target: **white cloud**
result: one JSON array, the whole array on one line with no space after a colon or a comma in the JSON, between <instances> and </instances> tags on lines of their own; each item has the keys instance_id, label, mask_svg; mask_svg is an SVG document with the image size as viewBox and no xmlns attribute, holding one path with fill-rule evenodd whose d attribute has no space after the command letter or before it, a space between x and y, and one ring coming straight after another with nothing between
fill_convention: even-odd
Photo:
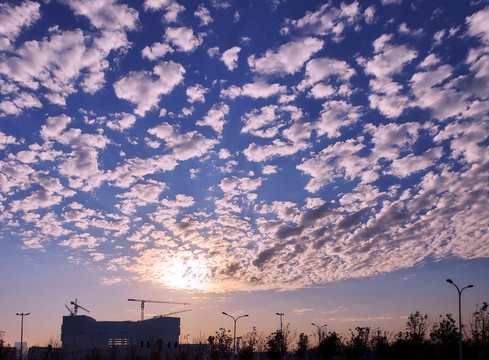
<instances>
[{"instance_id":1,"label":"white cloud","mask_svg":"<svg viewBox=\"0 0 489 360\"><path fill-rule=\"evenodd\" d=\"M0 131L0 150L1 150L5 149L8 144L16 144L17 142L14 136L6 135L4 133Z\"/></svg>"},{"instance_id":2,"label":"white cloud","mask_svg":"<svg viewBox=\"0 0 489 360\"><path fill-rule=\"evenodd\" d=\"M379 78L384 78L392 75L401 72L404 66L415 58L417 57L417 52L408 48L404 45L392 45L388 43L392 38L392 35L383 35L373 42L376 55L365 64L365 72Z\"/></svg>"},{"instance_id":3,"label":"white cloud","mask_svg":"<svg viewBox=\"0 0 489 360\"><path fill-rule=\"evenodd\" d=\"M412 150L412 145L417 141L419 131L421 127L419 123L409 122L411 123L398 124L392 123L385 125L376 126L369 124L364 127L365 132L372 134L372 141L375 145L370 156L371 160L375 162L382 158L392 160L398 158L400 152Z\"/></svg>"},{"instance_id":4,"label":"white cloud","mask_svg":"<svg viewBox=\"0 0 489 360\"><path fill-rule=\"evenodd\" d=\"M313 193L316 192L326 184L334 181L338 176L350 181L360 176L369 166L367 160L358 156L357 153L365 147L361 144L351 139L344 142L338 142L325 148L318 154L302 162L296 167L312 178L306 186L306 190Z\"/></svg>"},{"instance_id":5,"label":"white cloud","mask_svg":"<svg viewBox=\"0 0 489 360\"><path fill-rule=\"evenodd\" d=\"M337 77L343 81L347 81L355 74L355 70L344 61L327 58L315 58L308 62L306 66L305 77L303 81L298 86L298 90L303 90L307 87L311 86L322 80L332 77Z\"/></svg>"},{"instance_id":6,"label":"white cloud","mask_svg":"<svg viewBox=\"0 0 489 360\"><path fill-rule=\"evenodd\" d=\"M252 54L248 59L248 63L251 69L256 72L266 74L272 74L276 73L283 74L292 74L300 70L305 62L315 53L322 49L324 42L319 39L311 37L307 37L282 45L276 53L271 50L267 50L264 56L257 58Z\"/></svg>"},{"instance_id":7,"label":"white cloud","mask_svg":"<svg viewBox=\"0 0 489 360\"><path fill-rule=\"evenodd\" d=\"M40 4L30 1L26 1L17 6L14 6L6 3L4 4L0 4L0 50L6 50L11 48L12 44L23 28L30 26L38 20L40 16Z\"/></svg>"},{"instance_id":8,"label":"white cloud","mask_svg":"<svg viewBox=\"0 0 489 360\"><path fill-rule=\"evenodd\" d=\"M144 2L144 6L145 10L158 10L166 7L174 1L172 0L145 0Z\"/></svg>"},{"instance_id":9,"label":"white cloud","mask_svg":"<svg viewBox=\"0 0 489 360\"><path fill-rule=\"evenodd\" d=\"M163 18L167 23L176 22L179 14L185 10L185 7L179 4L174 0L144 0L144 6L145 10L149 10L153 11L164 10L165 12Z\"/></svg>"},{"instance_id":10,"label":"white cloud","mask_svg":"<svg viewBox=\"0 0 489 360\"><path fill-rule=\"evenodd\" d=\"M239 96L247 96L253 98L266 98L280 94L286 92L286 86L277 84L269 84L263 81L256 81L258 82L245 84L242 88L237 86L233 85L226 89L221 90L221 97L225 97L233 99Z\"/></svg>"},{"instance_id":11,"label":"white cloud","mask_svg":"<svg viewBox=\"0 0 489 360\"><path fill-rule=\"evenodd\" d=\"M264 175L268 175L272 174L277 173L277 169L278 167L274 165L265 165L262 170L262 172Z\"/></svg>"},{"instance_id":12,"label":"white cloud","mask_svg":"<svg viewBox=\"0 0 489 360\"><path fill-rule=\"evenodd\" d=\"M72 248L72 249L85 248L85 247L91 249L98 247L101 243L106 241L107 239L103 237L95 237L88 233L83 233L79 234L76 234L65 240L58 243L60 246L64 246Z\"/></svg>"},{"instance_id":13,"label":"white cloud","mask_svg":"<svg viewBox=\"0 0 489 360\"><path fill-rule=\"evenodd\" d=\"M364 12L365 20L367 24L371 24L373 23L375 19L376 7L373 5L370 6L364 10Z\"/></svg>"},{"instance_id":14,"label":"white cloud","mask_svg":"<svg viewBox=\"0 0 489 360\"><path fill-rule=\"evenodd\" d=\"M284 127L284 122L280 120L280 116L276 114L276 110L279 108L275 105L271 105L260 108L262 109L254 109L250 112L245 114L241 119L244 124L241 130L242 133L249 133L258 136L266 138L270 138L274 137L278 134L280 127Z\"/></svg>"},{"instance_id":15,"label":"white cloud","mask_svg":"<svg viewBox=\"0 0 489 360\"><path fill-rule=\"evenodd\" d=\"M216 104L209 110L207 114L203 119L196 122L196 125L201 126L209 126L220 135L221 135L224 125L226 122L225 116L229 114L229 106L223 103L219 103L221 104Z\"/></svg>"},{"instance_id":16,"label":"white cloud","mask_svg":"<svg viewBox=\"0 0 489 360\"><path fill-rule=\"evenodd\" d=\"M165 41L170 44L174 46L177 50L186 52L190 52L194 51L197 47L201 45L203 40L203 35L201 34L195 36L191 28L183 27L178 27L174 28L169 26L166 31L164 37Z\"/></svg>"},{"instance_id":17,"label":"white cloud","mask_svg":"<svg viewBox=\"0 0 489 360\"><path fill-rule=\"evenodd\" d=\"M69 123L71 122L71 118L64 114L59 116L51 117L47 117L46 124L42 126L40 131L41 135L45 140L52 139L57 139L66 128Z\"/></svg>"},{"instance_id":18,"label":"white cloud","mask_svg":"<svg viewBox=\"0 0 489 360\"><path fill-rule=\"evenodd\" d=\"M321 6L316 12L307 11L305 16L297 20L288 20L288 27L284 28L282 32L286 33L290 32L290 28L298 29L305 34L310 34L322 36L328 35L332 35L335 40L341 35L346 26L354 22L354 20L359 16L359 3L356 1L348 5L342 4L340 8L334 7L329 3Z\"/></svg>"},{"instance_id":19,"label":"white cloud","mask_svg":"<svg viewBox=\"0 0 489 360\"><path fill-rule=\"evenodd\" d=\"M124 193L117 195L117 197L123 199L120 203L116 205L124 214L132 214L136 212L136 207L145 206L152 203L158 203L160 194L167 188L167 184L155 181L151 181L145 184L136 184L132 186L130 190Z\"/></svg>"},{"instance_id":20,"label":"white cloud","mask_svg":"<svg viewBox=\"0 0 489 360\"><path fill-rule=\"evenodd\" d=\"M160 63L155 66L153 70L153 75L159 76L154 81L151 73L143 72L131 72L128 76L121 79L114 83L114 89L116 94L119 98L127 100L137 105L135 112L137 115L142 116L148 111L156 107L160 99L161 95L169 94L175 86L182 82L185 71L182 65L170 61Z\"/></svg>"},{"instance_id":21,"label":"white cloud","mask_svg":"<svg viewBox=\"0 0 489 360\"><path fill-rule=\"evenodd\" d=\"M489 7L486 8L468 17L467 17L466 21L469 27L468 32L470 35L480 37L485 44L489 45L489 26L487 20L489 16Z\"/></svg>"},{"instance_id":22,"label":"white cloud","mask_svg":"<svg viewBox=\"0 0 489 360\"><path fill-rule=\"evenodd\" d=\"M340 132L339 129L352 124L359 120L361 116L360 107L352 105L342 100L339 101L333 100L323 104L323 109L320 114L320 118L317 123L317 131L319 136L326 135L331 138L340 136Z\"/></svg>"},{"instance_id":23,"label":"white cloud","mask_svg":"<svg viewBox=\"0 0 489 360\"><path fill-rule=\"evenodd\" d=\"M15 94L13 100L5 100L0 103L0 114L17 115L21 113L26 109L35 107L41 109L42 105L38 98L31 94L24 92L20 92L22 93Z\"/></svg>"},{"instance_id":24,"label":"white cloud","mask_svg":"<svg viewBox=\"0 0 489 360\"><path fill-rule=\"evenodd\" d=\"M132 127L136 121L136 117L134 115L125 113L121 113L119 114L113 114L114 118L111 120L107 122L107 127L113 130L123 131Z\"/></svg>"},{"instance_id":25,"label":"white cloud","mask_svg":"<svg viewBox=\"0 0 489 360\"><path fill-rule=\"evenodd\" d=\"M237 66L238 56L239 51L240 52L241 48L237 46L235 46L223 52L221 59L225 64L226 66L230 71L234 70Z\"/></svg>"},{"instance_id":26,"label":"white cloud","mask_svg":"<svg viewBox=\"0 0 489 360\"><path fill-rule=\"evenodd\" d=\"M434 54L430 54L420 63L419 67L422 68L429 68L439 63L440 61L440 59Z\"/></svg>"},{"instance_id":27,"label":"white cloud","mask_svg":"<svg viewBox=\"0 0 489 360\"><path fill-rule=\"evenodd\" d=\"M194 157L198 157L203 155L215 145L219 142L214 139L209 139L195 131L185 133L181 133L168 123L164 123L148 130L149 133L165 141L167 148L172 149L172 156L177 160L186 160Z\"/></svg>"},{"instance_id":28,"label":"white cloud","mask_svg":"<svg viewBox=\"0 0 489 360\"><path fill-rule=\"evenodd\" d=\"M211 47L209 48L208 48L207 52L209 56L209 57L213 58L215 56L219 54L219 47Z\"/></svg>"},{"instance_id":29,"label":"white cloud","mask_svg":"<svg viewBox=\"0 0 489 360\"><path fill-rule=\"evenodd\" d=\"M404 157L393 161L390 167L390 173L396 176L401 177L406 177L412 175L412 174L426 169L434 164L436 160L440 158L442 154L442 148L432 148L425 153L421 156L410 154Z\"/></svg>"},{"instance_id":30,"label":"white cloud","mask_svg":"<svg viewBox=\"0 0 489 360\"><path fill-rule=\"evenodd\" d=\"M142 56L147 58L150 60L155 60L164 57L167 53L171 53L174 52L174 51L169 44L156 42L151 45L151 47L146 46L142 51Z\"/></svg>"},{"instance_id":31,"label":"white cloud","mask_svg":"<svg viewBox=\"0 0 489 360\"><path fill-rule=\"evenodd\" d=\"M195 84L197 85L187 87L186 91L187 99L188 97L188 102L193 103L197 101L200 102L204 103L205 101L205 94L209 92L209 89L206 88L199 84Z\"/></svg>"},{"instance_id":32,"label":"white cloud","mask_svg":"<svg viewBox=\"0 0 489 360\"><path fill-rule=\"evenodd\" d=\"M441 120L458 115L467 108L466 100L460 92L450 86L450 82L446 85L440 86L443 81L452 76L453 68L449 65L442 65L437 68L432 70L419 72L414 74L411 79L412 85L412 91L417 98L416 105L422 108L427 108L432 109L434 116Z\"/></svg>"},{"instance_id":33,"label":"white cloud","mask_svg":"<svg viewBox=\"0 0 489 360\"><path fill-rule=\"evenodd\" d=\"M212 22L213 22L213 18L211 17L210 12L202 3L194 13L194 17L195 16L200 19L200 26L205 26Z\"/></svg>"},{"instance_id":34,"label":"white cloud","mask_svg":"<svg viewBox=\"0 0 489 360\"><path fill-rule=\"evenodd\" d=\"M4 59L3 64L0 68L0 72L10 81L32 90L40 90L39 95L48 90L44 97L54 104L65 105L67 96L75 92L77 80L85 92L92 93L98 91L104 84L104 71L108 68L109 64L105 58L111 50L122 48L128 45L125 35L119 32L103 32L93 39L91 46L87 47L89 43L81 30L61 32L55 29L50 36L39 41L32 40L20 45L15 52ZM39 105L30 94L31 99L30 103L22 102L30 107Z\"/></svg>"},{"instance_id":35,"label":"white cloud","mask_svg":"<svg viewBox=\"0 0 489 360\"><path fill-rule=\"evenodd\" d=\"M86 16L95 27L100 29L119 30L127 29L128 30L134 30L138 20L138 12L126 5L117 4L112 0L64 0L74 11L78 15Z\"/></svg>"},{"instance_id":36,"label":"white cloud","mask_svg":"<svg viewBox=\"0 0 489 360\"><path fill-rule=\"evenodd\" d=\"M336 93L336 91L334 87L330 85L326 85L322 83L321 83L314 85L311 89L309 95L317 99L322 99L330 97Z\"/></svg>"},{"instance_id":37,"label":"white cloud","mask_svg":"<svg viewBox=\"0 0 489 360\"><path fill-rule=\"evenodd\" d=\"M292 155L300 151L307 149L309 146L306 142L291 143L287 143L279 139L274 139L271 144L267 145L258 145L252 142L243 152L249 161L257 162L261 162L269 160L276 157L283 157Z\"/></svg>"},{"instance_id":38,"label":"white cloud","mask_svg":"<svg viewBox=\"0 0 489 360\"><path fill-rule=\"evenodd\" d=\"M230 157L231 155L229 151L229 150L223 148L219 151L218 155L220 159L226 159Z\"/></svg>"}]
</instances>

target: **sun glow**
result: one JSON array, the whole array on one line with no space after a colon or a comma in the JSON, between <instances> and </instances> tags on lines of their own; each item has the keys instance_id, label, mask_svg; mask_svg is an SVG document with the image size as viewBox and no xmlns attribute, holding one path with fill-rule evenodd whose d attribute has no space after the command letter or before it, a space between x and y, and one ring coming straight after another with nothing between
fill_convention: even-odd
<instances>
[{"instance_id":1,"label":"sun glow","mask_svg":"<svg viewBox=\"0 0 489 360\"><path fill-rule=\"evenodd\" d=\"M207 288L209 279L209 270L206 265L199 261L194 259L181 257L177 257L168 262L161 265L159 282L171 288L186 290L204 290Z\"/></svg>"}]
</instances>

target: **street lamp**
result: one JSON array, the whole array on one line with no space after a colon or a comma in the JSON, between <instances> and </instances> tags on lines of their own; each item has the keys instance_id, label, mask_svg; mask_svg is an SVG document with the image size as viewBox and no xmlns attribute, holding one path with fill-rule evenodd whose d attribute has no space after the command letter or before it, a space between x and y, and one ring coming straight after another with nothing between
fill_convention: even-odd
<instances>
[{"instance_id":1,"label":"street lamp","mask_svg":"<svg viewBox=\"0 0 489 360\"><path fill-rule=\"evenodd\" d=\"M21 337L20 350L20 354L19 359L22 360L23 342L23 317L26 316L27 316L31 313L16 313L16 315L21 316Z\"/></svg>"},{"instance_id":2,"label":"street lamp","mask_svg":"<svg viewBox=\"0 0 489 360\"><path fill-rule=\"evenodd\" d=\"M461 296L464 289L473 287L473 285L469 285L460 289L459 288L451 279L446 279L446 283L447 282L455 286L458 292L459 306L459 359L461 360L463 359L462 350L462 325L461 306Z\"/></svg>"},{"instance_id":3,"label":"street lamp","mask_svg":"<svg viewBox=\"0 0 489 360\"><path fill-rule=\"evenodd\" d=\"M327 326L327 324L325 324L321 326L319 326L313 323L310 324L316 327L317 327L318 331L319 344L321 344L322 338L322 334L321 330L322 328Z\"/></svg>"},{"instance_id":4,"label":"street lamp","mask_svg":"<svg viewBox=\"0 0 489 360\"><path fill-rule=\"evenodd\" d=\"M232 318L234 322L234 327L233 346L233 352L235 357L237 357L236 344L236 324L238 319L249 316L248 314L239 316L237 317L236 318L231 315L230 315L225 312L223 312L221 313Z\"/></svg>"},{"instance_id":5,"label":"street lamp","mask_svg":"<svg viewBox=\"0 0 489 360\"><path fill-rule=\"evenodd\" d=\"M282 334L283 332L282 318L284 314L285 313L278 313L277 311L276 315L280 316L280 330Z\"/></svg>"}]
</instances>

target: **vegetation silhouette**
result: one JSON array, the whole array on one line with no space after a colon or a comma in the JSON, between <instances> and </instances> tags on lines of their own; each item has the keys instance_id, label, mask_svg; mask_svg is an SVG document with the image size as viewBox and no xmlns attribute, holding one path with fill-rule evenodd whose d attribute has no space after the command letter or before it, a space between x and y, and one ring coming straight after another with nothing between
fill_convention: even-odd
<instances>
[{"instance_id":1,"label":"vegetation silhouette","mask_svg":"<svg viewBox=\"0 0 489 360\"><path fill-rule=\"evenodd\" d=\"M282 331L277 330L267 336L263 333L259 333L255 328L240 339L236 358L240 360L417 360L457 360L459 356L458 351L458 330L457 323L451 314L439 315L435 320L416 310L407 317L405 330L396 334L390 333L379 328L356 327L345 334L340 334L334 331L324 331L313 346L307 335L302 332L297 338L290 330L289 323ZM221 328L214 335L198 339L197 352L194 344L194 350L184 344L170 351L164 350L164 344L158 342L147 358L138 357L135 352L126 351L121 358L115 348L110 351L94 349L81 355L62 348L59 343L51 339L46 347L32 347L28 359L37 360L122 360L225 360L233 359L233 338L228 330ZM472 313L468 322L463 328L463 352L465 360L476 360L489 359L489 304L485 302ZM16 360L18 351L10 345L0 342L0 360Z\"/></svg>"}]
</instances>

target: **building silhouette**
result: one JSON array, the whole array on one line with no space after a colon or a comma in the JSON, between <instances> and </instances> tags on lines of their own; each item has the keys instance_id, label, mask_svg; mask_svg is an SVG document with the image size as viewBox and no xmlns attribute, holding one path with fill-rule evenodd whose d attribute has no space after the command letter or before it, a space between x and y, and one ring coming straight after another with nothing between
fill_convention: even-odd
<instances>
[{"instance_id":1,"label":"building silhouette","mask_svg":"<svg viewBox=\"0 0 489 360\"><path fill-rule=\"evenodd\" d=\"M163 316L139 321L97 321L91 317L83 315L71 316L64 316L61 331L62 348L65 358L72 359L84 358L96 353L102 356L107 356L119 358L126 357L137 359L147 359L154 353L162 353L176 351L178 347L178 341L180 333L180 318Z\"/></svg>"}]
</instances>

